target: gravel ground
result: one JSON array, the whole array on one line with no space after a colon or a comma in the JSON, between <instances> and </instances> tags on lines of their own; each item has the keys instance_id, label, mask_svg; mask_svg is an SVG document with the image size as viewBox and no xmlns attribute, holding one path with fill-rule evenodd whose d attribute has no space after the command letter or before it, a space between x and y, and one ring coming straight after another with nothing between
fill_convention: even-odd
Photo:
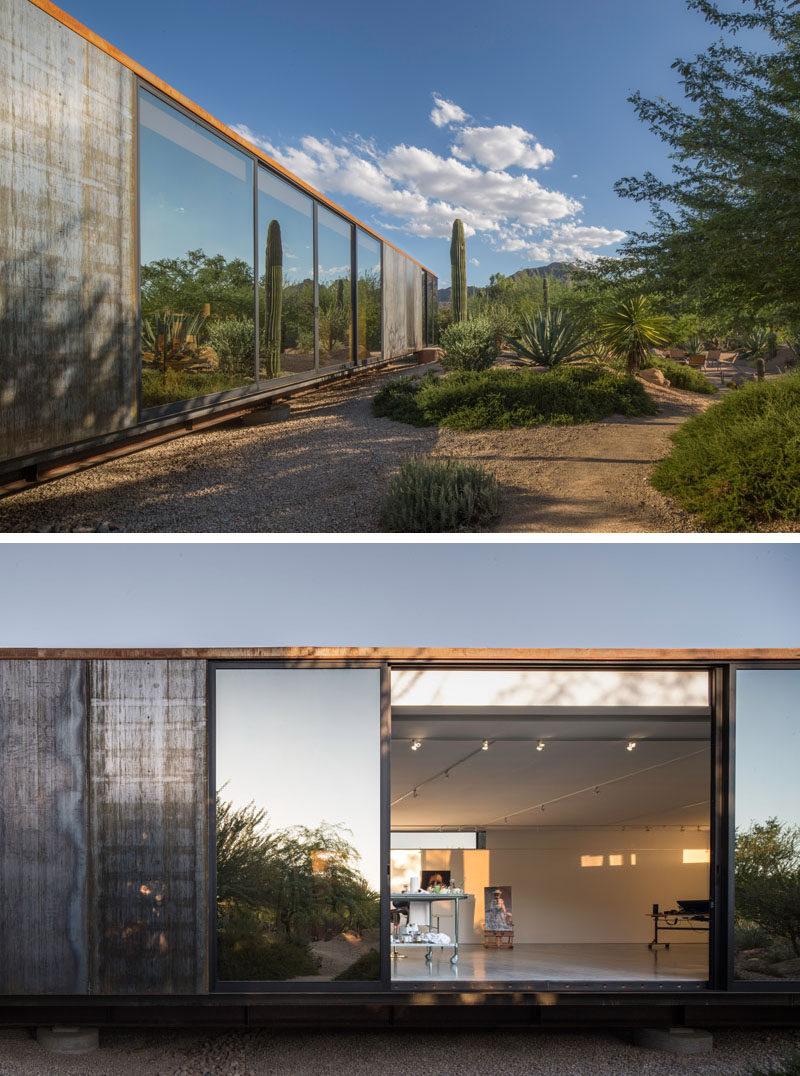
<instances>
[{"instance_id":1,"label":"gravel ground","mask_svg":"<svg viewBox=\"0 0 800 1076\"><path fill-rule=\"evenodd\" d=\"M69 1056L45 1052L26 1031L0 1031L0 1076L172 1076L360 1076L394 1076L398 1074L466 1076L678 1076L745 1076L754 1064L763 1067L775 1062L791 1048L800 1048L800 1031L717 1031L713 1054L685 1057L637 1048L620 1035L592 1032L527 1032L523 1031L439 1032L221 1032L212 1036L184 1031L101 1031L101 1049L89 1055Z\"/></svg>"},{"instance_id":2,"label":"gravel ground","mask_svg":"<svg viewBox=\"0 0 800 1076\"><path fill-rule=\"evenodd\" d=\"M378 530L378 508L391 474L413 453L452 456L482 462L501 482L502 515L492 528L496 532L677 532L697 529L691 517L648 485L651 464L670 450L669 434L685 419L708 406L711 398L663 387L646 386L662 410L655 418L614 418L582 426L474 432L415 428L372 415L372 399L387 378L409 372L401 369L322 388L292 399L289 419L261 426L227 425L182 437L0 500L0 531L21 532L112 529L127 532L364 532Z\"/></svg>"}]
</instances>

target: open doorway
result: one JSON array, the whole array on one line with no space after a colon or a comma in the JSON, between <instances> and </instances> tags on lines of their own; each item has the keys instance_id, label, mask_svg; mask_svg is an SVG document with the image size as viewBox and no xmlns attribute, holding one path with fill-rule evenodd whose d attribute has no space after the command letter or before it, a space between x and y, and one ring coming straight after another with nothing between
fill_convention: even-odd
<instances>
[{"instance_id":1,"label":"open doorway","mask_svg":"<svg viewBox=\"0 0 800 1076\"><path fill-rule=\"evenodd\" d=\"M710 886L711 715L705 670L411 671L393 673L391 796L392 979L397 982L430 979L482 982L705 982L708 977Z\"/></svg>"}]
</instances>

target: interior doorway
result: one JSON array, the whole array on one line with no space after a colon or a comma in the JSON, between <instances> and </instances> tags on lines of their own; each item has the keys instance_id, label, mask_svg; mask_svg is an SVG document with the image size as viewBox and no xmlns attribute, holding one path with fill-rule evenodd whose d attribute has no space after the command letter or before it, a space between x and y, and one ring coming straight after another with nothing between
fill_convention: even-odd
<instances>
[{"instance_id":1,"label":"interior doorway","mask_svg":"<svg viewBox=\"0 0 800 1076\"><path fill-rule=\"evenodd\" d=\"M711 715L707 672L690 670L395 671L392 684L391 881L393 900L392 979L398 982L431 979L477 982L705 982L708 978L710 892Z\"/></svg>"}]
</instances>

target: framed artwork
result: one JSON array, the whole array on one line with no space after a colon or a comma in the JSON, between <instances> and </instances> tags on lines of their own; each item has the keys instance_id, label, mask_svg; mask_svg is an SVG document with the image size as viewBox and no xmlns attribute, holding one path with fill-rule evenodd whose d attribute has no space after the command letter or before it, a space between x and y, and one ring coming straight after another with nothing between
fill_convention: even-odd
<instances>
[{"instance_id":1,"label":"framed artwork","mask_svg":"<svg viewBox=\"0 0 800 1076\"><path fill-rule=\"evenodd\" d=\"M512 899L510 886L490 886L484 888L485 918L484 931L513 931Z\"/></svg>"},{"instance_id":2,"label":"framed artwork","mask_svg":"<svg viewBox=\"0 0 800 1076\"><path fill-rule=\"evenodd\" d=\"M449 885L451 880L451 874L450 870L445 870L434 869L430 870L422 870L420 875L421 879L421 886L423 890L427 890L436 885L443 886Z\"/></svg>"}]
</instances>

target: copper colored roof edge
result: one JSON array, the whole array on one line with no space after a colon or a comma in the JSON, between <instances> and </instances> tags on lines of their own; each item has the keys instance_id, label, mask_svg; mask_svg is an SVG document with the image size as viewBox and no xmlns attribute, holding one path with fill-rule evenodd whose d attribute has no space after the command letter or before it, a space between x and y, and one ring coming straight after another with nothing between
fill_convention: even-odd
<instances>
[{"instance_id":1,"label":"copper colored roof edge","mask_svg":"<svg viewBox=\"0 0 800 1076\"><path fill-rule=\"evenodd\" d=\"M686 662L800 661L800 648L741 648L731 649L709 648L610 649L526 648L358 647L294 646L290 647L176 647L14 648L0 648L0 660L92 659L109 660L185 659L246 661L269 660L301 661L306 660L475 663L486 662L655 662L659 663Z\"/></svg>"}]
</instances>

